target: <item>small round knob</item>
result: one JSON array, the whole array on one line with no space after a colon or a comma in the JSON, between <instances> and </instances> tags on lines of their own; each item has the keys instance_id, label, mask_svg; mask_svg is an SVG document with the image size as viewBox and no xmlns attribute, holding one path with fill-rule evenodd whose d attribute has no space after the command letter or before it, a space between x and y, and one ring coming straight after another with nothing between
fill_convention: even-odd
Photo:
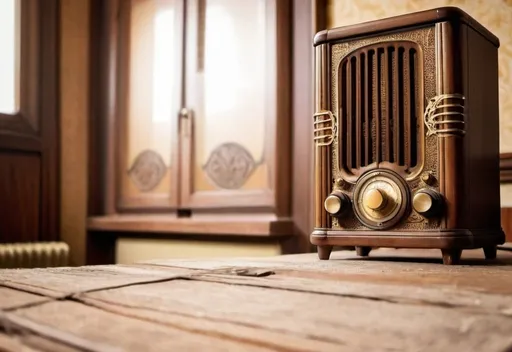
<instances>
[{"instance_id":1,"label":"small round knob","mask_svg":"<svg viewBox=\"0 0 512 352\"><path fill-rule=\"evenodd\" d=\"M415 211L421 215L428 217L432 216L437 215L441 208L442 204L442 196L438 193L434 191L426 189L427 190L420 190L414 195L413 200L413 207Z\"/></svg>"},{"instance_id":2,"label":"small round knob","mask_svg":"<svg viewBox=\"0 0 512 352\"><path fill-rule=\"evenodd\" d=\"M364 196L364 197L363 201L365 206L375 211L383 209L386 206L387 202L387 197L385 193L378 189L370 189Z\"/></svg>"},{"instance_id":3,"label":"small round knob","mask_svg":"<svg viewBox=\"0 0 512 352\"><path fill-rule=\"evenodd\" d=\"M421 175L421 179L425 184L429 185L433 185L435 182L435 177L429 172L425 172Z\"/></svg>"},{"instance_id":4,"label":"small round knob","mask_svg":"<svg viewBox=\"0 0 512 352\"><path fill-rule=\"evenodd\" d=\"M345 185L345 181L341 178L338 178L335 180L336 186L341 187Z\"/></svg>"},{"instance_id":5,"label":"small round knob","mask_svg":"<svg viewBox=\"0 0 512 352\"><path fill-rule=\"evenodd\" d=\"M346 210L350 208L350 201L349 197L345 194L339 191L335 191L326 198L324 202L324 207L326 211L330 214L334 216L339 215L346 211Z\"/></svg>"}]
</instances>

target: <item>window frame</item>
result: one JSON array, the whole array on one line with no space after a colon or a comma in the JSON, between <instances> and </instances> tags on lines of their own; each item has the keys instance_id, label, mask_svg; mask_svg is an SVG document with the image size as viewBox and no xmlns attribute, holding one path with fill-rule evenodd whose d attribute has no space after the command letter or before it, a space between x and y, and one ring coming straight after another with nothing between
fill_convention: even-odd
<instances>
[{"instance_id":1,"label":"window frame","mask_svg":"<svg viewBox=\"0 0 512 352\"><path fill-rule=\"evenodd\" d=\"M40 72L40 68L37 60L40 55L41 42L42 40L39 30L42 26L40 15L41 5L39 1L34 1L18 0L17 3L19 14L18 40L19 50L18 54L19 62L18 75L17 79L18 87L18 101L19 108L17 112L13 114L9 114L0 112L0 130L14 133L23 138L29 144L35 149L39 148L40 144L36 142L40 126L40 117L38 111L38 99L40 92L39 76Z\"/></svg>"}]
</instances>

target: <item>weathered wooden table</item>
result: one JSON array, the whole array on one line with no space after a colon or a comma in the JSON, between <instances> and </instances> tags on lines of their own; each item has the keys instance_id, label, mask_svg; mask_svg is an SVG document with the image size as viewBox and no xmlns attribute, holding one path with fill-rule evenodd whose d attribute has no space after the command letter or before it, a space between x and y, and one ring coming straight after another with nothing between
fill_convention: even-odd
<instances>
[{"instance_id":1,"label":"weathered wooden table","mask_svg":"<svg viewBox=\"0 0 512 352\"><path fill-rule=\"evenodd\" d=\"M253 351L502 351L512 350L512 254L500 250L497 261L484 262L480 251L468 251L463 254L463 263L473 265L441 266L438 251L377 250L367 259L357 258L353 252L335 252L330 261L319 261L315 254L260 258L196 260L163 260L134 265L125 265L0 271L0 350L15 351L72 351L76 350L99 351L214 351L218 350Z\"/></svg>"}]
</instances>

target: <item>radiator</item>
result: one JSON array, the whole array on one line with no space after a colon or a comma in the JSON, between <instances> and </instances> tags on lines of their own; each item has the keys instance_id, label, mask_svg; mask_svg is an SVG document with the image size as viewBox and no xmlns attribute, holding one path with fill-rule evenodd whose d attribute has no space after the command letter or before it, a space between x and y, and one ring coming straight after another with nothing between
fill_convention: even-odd
<instances>
[{"instance_id":1,"label":"radiator","mask_svg":"<svg viewBox=\"0 0 512 352\"><path fill-rule=\"evenodd\" d=\"M69 246L63 242L38 242L34 243L14 243L0 244L0 268L38 268L64 266L68 266L69 250Z\"/></svg>"}]
</instances>

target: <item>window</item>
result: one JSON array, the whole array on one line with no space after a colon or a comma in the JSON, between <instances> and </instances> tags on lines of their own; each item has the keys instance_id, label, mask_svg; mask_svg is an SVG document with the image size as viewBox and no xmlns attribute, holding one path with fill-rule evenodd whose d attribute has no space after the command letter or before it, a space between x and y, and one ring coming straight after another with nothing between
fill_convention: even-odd
<instances>
[{"instance_id":1,"label":"window","mask_svg":"<svg viewBox=\"0 0 512 352\"><path fill-rule=\"evenodd\" d=\"M0 3L0 52L2 53L0 56L0 113L9 114L15 114L19 108L19 30L20 23L19 16L19 0L2 0Z\"/></svg>"}]
</instances>

